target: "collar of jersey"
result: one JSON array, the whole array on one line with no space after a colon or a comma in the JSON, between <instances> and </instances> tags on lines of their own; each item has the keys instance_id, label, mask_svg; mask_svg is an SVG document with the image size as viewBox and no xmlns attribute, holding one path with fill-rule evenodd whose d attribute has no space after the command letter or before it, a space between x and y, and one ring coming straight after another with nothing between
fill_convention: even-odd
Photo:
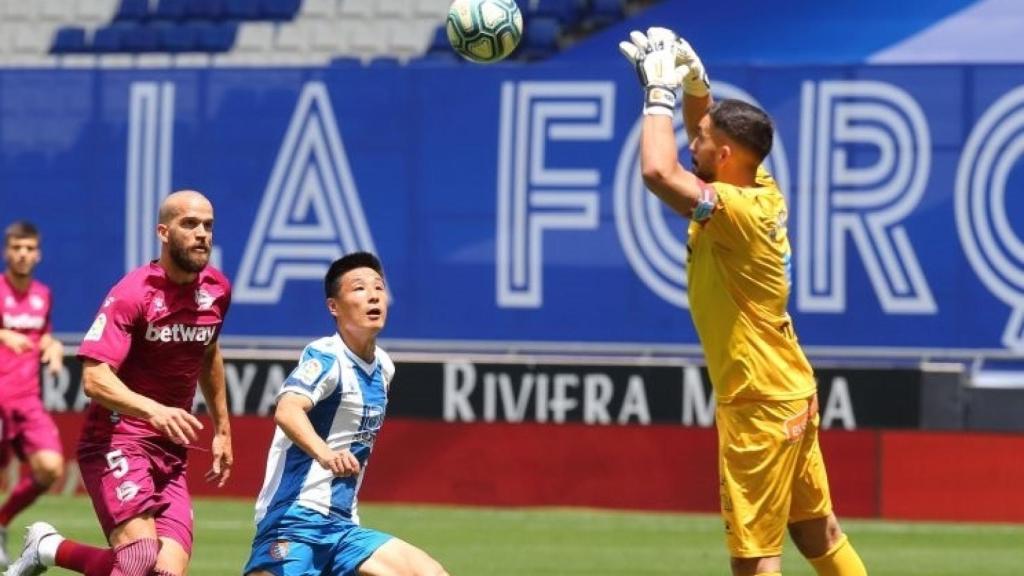
<instances>
[{"instance_id":1,"label":"collar of jersey","mask_svg":"<svg viewBox=\"0 0 1024 576\"><path fill-rule=\"evenodd\" d=\"M356 354L349 349L342 339L340 335L336 333L334 336L336 343L343 351L348 359L352 362L365 373L368 375L373 374L377 367L378 361L375 354L374 362L370 363L367 363Z\"/></svg>"}]
</instances>

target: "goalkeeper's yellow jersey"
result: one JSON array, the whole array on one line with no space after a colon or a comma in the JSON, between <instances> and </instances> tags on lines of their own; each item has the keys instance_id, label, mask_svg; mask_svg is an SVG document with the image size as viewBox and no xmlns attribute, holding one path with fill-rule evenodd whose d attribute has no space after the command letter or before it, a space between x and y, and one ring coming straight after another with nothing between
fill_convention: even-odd
<instances>
[{"instance_id":1,"label":"goalkeeper's yellow jersey","mask_svg":"<svg viewBox=\"0 0 1024 576\"><path fill-rule=\"evenodd\" d=\"M816 386L812 369L798 343L787 308L790 289L790 246L787 234L787 211L785 201L775 181L764 168L759 168L756 187L739 187L719 182L703 185L712 187L716 195L714 211L702 221L691 220L688 236L688 286L691 314L704 351L717 402L723 404L736 400L799 399L815 394Z\"/></svg>"}]
</instances>

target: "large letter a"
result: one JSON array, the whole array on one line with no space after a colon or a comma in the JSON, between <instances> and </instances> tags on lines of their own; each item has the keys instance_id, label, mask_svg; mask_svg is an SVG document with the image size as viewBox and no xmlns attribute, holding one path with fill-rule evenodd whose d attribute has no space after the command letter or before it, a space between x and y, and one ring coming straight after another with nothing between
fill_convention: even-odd
<instances>
[{"instance_id":1,"label":"large letter a","mask_svg":"<svg viewBox=\"0 0 1024 576\"><path fill-rule=\"evenodd\" d=\"M275 303L279 301L285 285L290 280L321 280L331 262L346 253L361 250L374 251L373 244L325 87L321 82L310 82L305 85L289 125L248 240L235 283L234 300L248 303Z\"/></svg>"}]
</instances>

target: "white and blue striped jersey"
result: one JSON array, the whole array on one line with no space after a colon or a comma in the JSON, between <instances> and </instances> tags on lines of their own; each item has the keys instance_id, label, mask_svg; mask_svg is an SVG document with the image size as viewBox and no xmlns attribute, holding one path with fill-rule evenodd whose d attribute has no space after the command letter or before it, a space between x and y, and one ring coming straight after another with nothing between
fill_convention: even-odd
<instances>
[{"instance_id":1,"label":"white and blue striped jersey","mask_svg":"<svg viewBox=\"0 0 1024 576\"><path fill-rule=\"evenodd\" d=\"M276 524L286 517L295 504L325 515L344 518L358 524L357 495L375 439L383 423L387 401L388 388L395 371L394 363L380 347L376 348L374 363L368 364L348 349L338 334L311 342L303 351L299 364L286 379L278 396L288 392L304 395L314 403L307 414L315 430L334 452L346 448L359 460L361 468L358 475L341 478L336 477L291 441L278 426L269 451L264 483L256 505L256 523L262 525Z\"/></svg>"}]
</instances>

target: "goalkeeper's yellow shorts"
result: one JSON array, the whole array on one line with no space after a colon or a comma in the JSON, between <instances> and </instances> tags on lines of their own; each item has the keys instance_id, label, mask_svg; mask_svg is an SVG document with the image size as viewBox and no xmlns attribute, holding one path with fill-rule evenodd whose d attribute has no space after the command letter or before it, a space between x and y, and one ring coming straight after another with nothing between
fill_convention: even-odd
<instances>
[{"instance_id":1,"label":"goalkeeper's yellow shorts","mask_svg":"<svg viewBox=\"0 0 1024 576\"><path fill-rule=\"evenodd\" d=\"M721 509L726 531L727 547L732 557L743 558L781 556L787 524L827 516L832 512L828 483L818 439L819 419L816 395L802 400L767 401L740 401L717 406L716 413L719 443L719 464Z\"/></svg>"}]
</instances>

